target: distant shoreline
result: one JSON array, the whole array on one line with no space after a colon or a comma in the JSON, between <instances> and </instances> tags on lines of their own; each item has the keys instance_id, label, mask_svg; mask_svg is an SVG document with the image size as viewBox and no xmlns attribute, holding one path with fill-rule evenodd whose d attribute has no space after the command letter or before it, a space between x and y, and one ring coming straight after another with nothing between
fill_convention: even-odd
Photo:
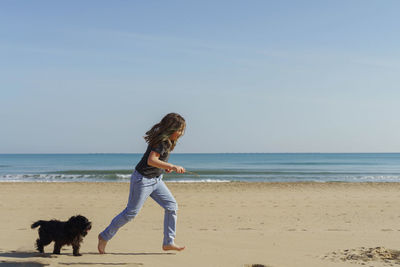
<instances>
[{"instance_id":1,"label":"distant shoreline","mask_svg":"<svg viewBox=\"0 0 400 267\"><path fill-rule=\"evenodd\" d=\"M207 155L224 154L278 154L276 155L283 154L303 154L307 155L314 154L347 154L351 155L362 154L400 154L400 152L173 152L173 154L203 154ZM72 153L65 153L59 152L61 153L0 153L0 155L100 155L104 154L109 155L134 155L143 154L143 152L113 152L107 153L109 152L104 152Z\"/></svg>"}]
</instances>

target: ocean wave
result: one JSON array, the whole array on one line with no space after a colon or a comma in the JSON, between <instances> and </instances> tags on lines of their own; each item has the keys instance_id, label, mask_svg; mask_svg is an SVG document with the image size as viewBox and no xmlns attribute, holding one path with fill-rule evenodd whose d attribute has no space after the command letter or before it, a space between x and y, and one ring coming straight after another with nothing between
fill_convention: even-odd
<instances>
[{"instance_id":1,"label":"ocean wave","mask_svg":"<svg viewBox=\"0 0 400 267\"><path fill-rule=\"evenodd\" d=\"M109 175L90 175L88 174L84 175L78 174L80 175L68 174L9 174L7 175L0 175L0 181L4 181L8 182L25 181L31 182L32 181L48 181L50 182L55 181L66 182L70 181L77 182L82 182L113 181L130 181L130 175L121 174Z\"/></svg>"},{"instance_id":2,"label":"ocean wave","mask_svg":"<svg viewBox=\"0 0 400 267\"><path fill-rule=\"evenodd\" d=\"M400 173L396 172L379 172L371 170L366 172L364 171L338 171L315 169L290 169L292 170L284 169L245 169L237 168L235 169L190 169L187 173L183 174L174 173L164 174L165 177L176 178L182 177L182 175L191 177L210 176L257 176L261 177L278 176L319 176L323 177L328 176L354 176L369 175L376 176L385 175L400 176ZM116 177L120 175L128 177L133 173L133 169L119 169L97 170L88 169L84 170L71 170L48 172L45 174L52 175L76 175L105 176Z\"/></svg>"},{"instance_id":3,"label":"ocean wave","mask_svg":"<svg viewBox=\"0 0 400 267\"><path fill-rule=\"evenodd\" d=\"M369 175L364 175L366 176L352 177L345 177L345 179L344 180L352 182L400 182L400 176L398 175L379 175L375 176Z\"/></svg>"},{"instance_id":4,"label":"ocean wave","mask_svg":"<svg viewBox=\"0 0 400 267\"><path fill-rule=\"evenodd\" d=\"M169 182L186 183L220 183L233 182L230 180L222 180L204 179L196 179L198 180L190 179L183 179L179 180L168 180Z\"/></svg>"},{"instance_id":5,"label":"ocean wave","mask_svg":"<svg viewBox=\"0 0 400 267\"><path fill-rule=\"evenodd\" d=\"M88 169L86 170L69 170L61 171L51 172L51 174L63 174L82 175L101 175L120 174L132 174L133 170L129 169L119 169L113 170L115 169L105 170L92 169Z\"/></svg>"},{"instance_id":6,"label":"ocean wave","mask_svg":"<svg viewBox=\"0 0 400 267\"><path fill-rule=\"evenodd\" d=\"M120 179L130 179L131 178L131 174L116 174L116 177Z\"/></svg>"},{"instance_id":7,"label":"ocean wave","mask_svg":"<svg viewBox=\"0 0 400 267\"><path fill-rule=\"evenodd\" d=\"M366 162L346 162L342 161L344 162L282 162L272 163L277 165L294 166L343 166L347 165L351 166L356 165L370 165L370 163Z\"/></svg>"},{"instance_id":8,"label":"ocean wave","mask_svg":"<svg viewBox=\"0 0 400 267\"><path fill-rule=\"evenodd\" d=\"M259 170L243 170L237 169L231 170L193 169L190 173L180 174L174 173L164 174L164 180L174 182L227 182L236 181L259 182L287 182L308 181L331 182L400 182L400 173L356 172L346 172L304 171L289 171L285 170L281 171ZM47 173L13 174L0 174L0 182L28 181L55 182L59 181L64 182L129 182L131 176L132 170L69 170Z\"/></svg>"}]
</instances>

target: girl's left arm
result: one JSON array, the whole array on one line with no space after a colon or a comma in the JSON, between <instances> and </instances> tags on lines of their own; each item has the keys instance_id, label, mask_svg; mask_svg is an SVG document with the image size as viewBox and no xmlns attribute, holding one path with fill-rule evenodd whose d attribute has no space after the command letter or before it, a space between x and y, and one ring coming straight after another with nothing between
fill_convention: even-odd
<instances>
[{"instance_id":1,"label":"girl's left arm","mask_svg":"<svg viewBox=\"0 0 400 267\"><path fill-rule=\"evenodd\" d=\"M151 151L149 156L148 159L147 164L151 166L166 170L167 172L171 172L172 170L178 173L184 173L185 171L185 169L184 168L180 166L174 165L170 163L159 160L160 154L154 151Z\"/></svg>"}]
</instances>

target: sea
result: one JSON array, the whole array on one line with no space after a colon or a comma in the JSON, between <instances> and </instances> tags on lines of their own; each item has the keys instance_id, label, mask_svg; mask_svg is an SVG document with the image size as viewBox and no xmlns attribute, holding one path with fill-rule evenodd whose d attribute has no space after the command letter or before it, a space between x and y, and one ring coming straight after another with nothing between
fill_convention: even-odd
<instances>
[{"instance_id":1,"label":"sea","mask_svg":"<svg viewBox=\"0 0 400 267\"><path fill-rule=\"evenodd\" d=\"M188 172L183 174L172 173L164 175L164 180L176 182L310 182L400 182L400 153L210 153L194 153L190 154L180 153L172 153L168 162L183 166ZM0 182L128 182L136 164L141 158L143 154L95 154L0 154Z\"/></svg>"}]
</instances>

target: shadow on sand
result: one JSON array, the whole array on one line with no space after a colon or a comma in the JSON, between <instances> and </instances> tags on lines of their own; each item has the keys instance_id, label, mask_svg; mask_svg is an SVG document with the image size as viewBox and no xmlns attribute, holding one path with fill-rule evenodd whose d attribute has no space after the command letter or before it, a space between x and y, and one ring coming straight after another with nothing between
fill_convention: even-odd
<instances>
[{"instance_id":1,"label":"shadow on sand","mask_svg":"<svg viewBox=\"0 0 400 267\"><path fill-rule=\"evenodd\" d=\"M36 262L12 262L0 261L0 266L3 267L41 267L46 266L48 265Z\"/></svg>"},{"instance_id":2,"label":"shadow on sand","mask_svg":"<svg viewBox=\"0 0 400 267\"><path fill-rule=\"evenodd\" d=\"M12 251L8 252L0 252L0 257L11 258L15 261L10 261L0 260L0 267L39 267L48 266L48 264L33 261L19 262L14 260L20 259L35 258L35 257L46 258L57 258L58 255L56 256L50 253L42 253L31 251ZM69 266L78 265L89 265L120 266L124 265L135 266L140 266L144 263L124 263L90 262L59 262L56 264L61 265ZM105 255L128 256L157 256L172 255L176 255L176 253L166 252L141 252L139 253L108 253ZM90 252L86 253L82 253L82 258L85 255L97 255L101 257L102 255L96 252ZM71 254L62 254L60 255L75 257Z\"/></svg>"},{"instance_id":3,"label":"shadow on sand","mask_svg":"<svg viewBox=\"0 0 400 267\"><path fill-rule=\"evenodd\" d=\"M51 258L52 256L52 254L48 253L42 253L31 251L11 251L9 252L0 252L0 257L17 258L29 258L36 257L47 258Z\"/></svg>"},{"instance_id":4,"label":"shadow on sand","mask_svg":"<svg viewBox=\"0 0 400 267\"><path fill-rule=\"evenodd\" d=\"M108 252L104 255L109 255L126 256L154 256L171 255L176 255L176 253L166 252L159 252L161 253L153 252L155 253L151 252L131 253L110 253ZM100 255L101 257L101 254L92 252L88 252L90 253L83 253L83 255Z\"/></svg>"},{"instance_id":5,"label":"shadow on sand","mask_svg":"<svg viewBox=\"0 0 400 267\"><path fill-rule=\"evenodd\" d=\"M45 253L43 254L36 252L12 251L8 252L0 252L0 257L11 258L13 258L14 261L10 261L0 260L0 267L40 267L47 266L47 264L39 263L41 262L29 261L15 261L17 259L21 259L37 257L46 258L52 258L51 254Z\"/></svg>"},{"instance_id":6,"label":"shadow on sand","mask_svg":"<svg viewBox=\"0 0 400 267\"><path fill-rule=\"evenodd\" d=\"M59 265L63 265L68 266L79 265L83 266L90 265L99 265L116 266L121 266L125 265L132 266L141 266L145 264L141 263L103 263L105 262L97 263L84 262L68 263L63 263L61 262L57 264Z\"/></svg>"}]
</instances>

